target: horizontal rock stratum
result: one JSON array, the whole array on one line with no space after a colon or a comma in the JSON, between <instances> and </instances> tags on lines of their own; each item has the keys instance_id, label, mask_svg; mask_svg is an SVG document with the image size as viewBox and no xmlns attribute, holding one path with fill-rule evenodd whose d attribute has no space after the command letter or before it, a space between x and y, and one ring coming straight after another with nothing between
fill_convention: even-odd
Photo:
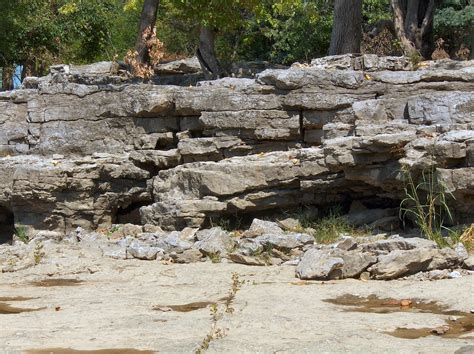
<instances>
[{"instance_id":1,"label":"horizontal rock stratum","mask_svg":"<svg viewBox=\"0 0 474 354\"><path fill-rule=\"evenodd\" d=\"M225 79L200 83L195 87L168 86L137 83L113 74L103 62L97 71L93 65L83 68L56 65L48 77L27 79L24 89L0 93L0 229L7 230L15 224L25 225L34 230L67 231L80 226L86 229L105 227L117 222L128 222L155 224L169 230L200 226L213 217L243 214L302 205L330 205L357 200L375 207L382 203L399 203L404 196L401 169L406 165L416 174L435 165L443 183L456 199L450 199L452 211L458 221L473 221L474 214L474 62L439 61L422 63L417 70L410 70L410 63L404 57L346 56L319 58L308 65L294 65L288 69L269 69L257 75L256 79Z\"/></svg>"}]
</instances>

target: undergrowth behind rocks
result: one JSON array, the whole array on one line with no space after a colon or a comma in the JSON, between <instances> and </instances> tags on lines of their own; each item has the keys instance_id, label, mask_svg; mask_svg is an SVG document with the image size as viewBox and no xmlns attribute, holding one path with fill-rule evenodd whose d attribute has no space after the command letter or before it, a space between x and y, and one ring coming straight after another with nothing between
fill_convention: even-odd
<instances>
[{"instance_id":1,"label":"undergrowth behind rocks","mask_svg":"<svg viewBox=\"0 0 474 354\"><path fill-rule=\"evenodd\" d=\"M340 208L331 208L327 216L316 218L312 217L306 213L303 212L294 214L294 217L299 220L302 227L302 229L296 231L302 232L306 232L309 230L314 237L317 243L329 243L334 242L343 234L352 234L357 231L341 216Z\"/></svg>"}]
</instances>

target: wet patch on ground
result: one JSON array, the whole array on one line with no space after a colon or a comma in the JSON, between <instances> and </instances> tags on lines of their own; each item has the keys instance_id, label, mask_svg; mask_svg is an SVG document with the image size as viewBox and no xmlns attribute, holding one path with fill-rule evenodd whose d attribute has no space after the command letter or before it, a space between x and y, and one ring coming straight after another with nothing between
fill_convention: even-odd
<instances>
[{"instance_id":1,"label":"wet patch on ground","mask_svg":"<svg viewBox=\"0 0 474 354\"><path fill-rule=\"evenodd\" d=\"M150 354L155 353L154 351L146 350L131 349L127 348L110 349L88 350L79 350L68 348L50 348L46 349L35 349L27 350L26 353L31 354L80 354L84 353L93 354Z\"/></svg>"},{"instance_id":2,"label":"wet patch on ground","mask_svg":"<svg viewBox=\"0 0 474 354\"><path fill-rule=\"evenodd\" d=\"M425 337L431 335L436 335L445 338L455 338L464 337L470 334L474 331L474 314L462 311L450 310L445 306L433 301L429 302L416 299L405 299L399 300L391 298L379 298L375 295L371 295L367 297L361 297L349 294L346 294L334 299L327 299L323 301L341 306L350 306L343 311L384 314L398 312L404 312L427 313L438 315L448 316L445 320L446 324L441 326L429 328L398 328L393 331L384 333L400 338L415 339Z\"/></svg>"},{"instance_id":3,"label":"wet patch on ground","mask_svg":"<svg viewBox=\"0 0 474 354\"><path fill-rule=\"evenodd\" d=\"M28 297L23 297L19 296L17 297L0 297L0 315L17 314L27 312L32 312L37 311L45 309L43 308L22 308L11 305L6 302L25 301L30 300L36 298Z\"/></svg>"},{"instance_id":4,"label":"wet patch on ground","mask_svg":"<svg viewBox=\"0 0 474 354\"><path fill-rule=\"evenodd\" d=\"M194 302L185 304L177 305L155 305L152 309L157 311L166 312L172 311L181 312L189 312L201 309L206 308L211 305L215 304L215 302L205 301L201 302Z\"/></svg>"},{"instance_id":5,"label":"wet patch on ground","mask_svg":"<svg viewBox=\"0 0 474 354\"><path fill-rule=\"evenodd\" d=\"M84 283L84 281L76 279L60 278L52 278L50 279L44 279L30 282L29 284L36 287L53 287L72 286L76 286L80 285Z\"/></svg>"},{"instance_id":6,"label":"wet patch on ground","mask_svg":"<svg viewBox=\"0 0 474 354\"><path fill-rule=\"evenodd\" d=\"M14 297L0 297L0 302L4 302L21 301L26 301L34 299L37 299L37 297L27 297L18 296Z\"/></svg>"}]
</instances>

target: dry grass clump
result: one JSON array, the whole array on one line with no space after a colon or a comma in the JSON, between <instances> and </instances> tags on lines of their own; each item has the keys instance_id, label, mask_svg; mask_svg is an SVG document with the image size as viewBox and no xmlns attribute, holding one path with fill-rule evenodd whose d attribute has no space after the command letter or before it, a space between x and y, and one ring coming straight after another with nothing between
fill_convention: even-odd
<instances>
[{"instance_id":1,"label":"dry grass clump","mask_svg":"<svg viewBox=\"0 0 474 354\"><path fill-rule=\"evenodd\" d=\"M149 79L154 73L154 66L158 64L163 58L165 54L164 45L156 36L156 27L147 27L143 33L143 37L145 45L144 49L147 53L149 59L149 63L142 63L139 59L139 53L135 50L129 50L124 59L125 63L130 66L131 73L133 76L145 79Z\"/></svg>"},{"instance_id":2,"label":"dry grass clump","mask_svg":"<svg viewBox=\"0 0 474 354\"><path fill-rule=\"evenodd\" d=\"M466 247L466 248L470 250L474 249L474 224L471 224L470 226L466 228L460 236L459 241L463 243Z\"/></svg>"}]
</instances>

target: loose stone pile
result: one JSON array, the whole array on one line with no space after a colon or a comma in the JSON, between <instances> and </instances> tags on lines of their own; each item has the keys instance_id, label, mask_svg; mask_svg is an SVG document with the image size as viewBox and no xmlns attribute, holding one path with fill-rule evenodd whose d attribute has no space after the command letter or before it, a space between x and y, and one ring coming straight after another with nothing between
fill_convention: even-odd
<instances>
[{"instance_id":1,"label":"loose stone pile","mask_svg":"<svg viewBox=\"0 0 474 354\"><path fill-rule=\"evenodd\" d=\"M228 232L219 227L208 229L186 228L181 231L166 232L159 227L151 225L140 226L131 224L115 225L111 229L100 232L88 232L81 228L71 232L63 239L52 240L40 234L28 244L16 241L13 246L6 245L0 246L0 261L2 272L9 272L33 266L38 263L37 254L39 248L41 253L39 262L54 262L46 259L56 253L62 253L69 249L74 249L76 253L85 251L92 252L94 257L110 257L116 259L136 259L168 263L192 263L204 261L221 262L231 262L255 266L275 265L288 266L296 266L296 277L305 280L320 280L354 278L365 280L371 279L388 280L411 276L421 280L432 280L458 277L470 274L474 269L474 256L469 256L463 245L459 243L454 249L448 248L439 249L434 242L417 237L388 236L384 234L356 237L341 235L337 241L331 244L317 244L309 229L303 229L295 219L287 219L277 222L254 219L250 227L244 232ZM295 225L300 232L293 231Z\"/></svg>"}]
</instances>

